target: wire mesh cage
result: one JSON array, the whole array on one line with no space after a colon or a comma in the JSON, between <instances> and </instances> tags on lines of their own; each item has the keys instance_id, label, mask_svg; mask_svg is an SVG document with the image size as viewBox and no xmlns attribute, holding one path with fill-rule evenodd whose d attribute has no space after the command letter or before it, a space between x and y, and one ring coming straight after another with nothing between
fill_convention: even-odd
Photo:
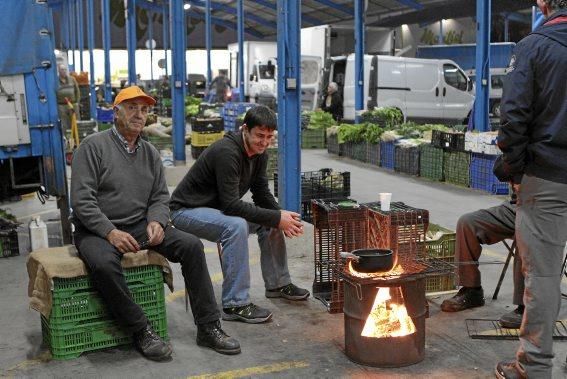
<instances>
[{"instance_id":1,"label":"wire mesh cage","mask_svg":"<svg viewBox=\"0 0 567 379\"><path fill-rule=\"evenodd\" d=\"M470 179L469 170L471 157L469 152L445 151L444 154L444 176L446 182L466 187L469 187Z\"/></svg>"},{"instance_id":2,"label":"wire mesh cage","mask_svg":"<svg viewBox=\"0 0 567 379\"><path fill-rule=\"evenodd\" d=\"M420 153L418 146L406 147L398 146L395 147L395 159L394 168L396 172L405 173L411 175L419 175L419 171Z\"/></svg>"},{"instance_id":3,"label":"wire mesh cage","mask_svg":"<svg viewBox=\"0 0 567 379\"><path fill-rule=\"evenodd\" d=\"M444 159L443 150L434 146L430 144L424 144L420 146L420 176L433 180L438 181L444 181L443 171L444 163Z\"/></svg>"}]
</instances>

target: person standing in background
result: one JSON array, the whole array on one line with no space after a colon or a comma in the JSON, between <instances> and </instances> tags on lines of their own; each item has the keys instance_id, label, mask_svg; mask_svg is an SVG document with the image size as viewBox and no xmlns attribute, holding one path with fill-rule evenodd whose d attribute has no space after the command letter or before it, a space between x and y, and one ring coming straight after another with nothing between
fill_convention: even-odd
<instances>
[{"instance_id":1,"label":"person standing in background","mask_svg":"<svg viewBox=\"0 0 567 379\"><path fill-rule=\"evenodd\" d=\"M343 118L343 101L341 96L338 90L338 86L336 82L331 82L328 86L327 91L327 95L321 104L321 110L326 112L332 114L334 120L339 121Z\"/></svg>"},{"instance_id":2,"label":"person standing in background","mask_svg":"<svg viewBox=\"0 0 567 379\"><path fill-rule=\"evenodd\" d=\"M78 84L75 78L70 75L69 74L67 66L63 64L58 64L59 84L56 94L58 106L58 112L61 123L63 136L65 136L66 131L70 129L71 115L73 111L78 118L79 114L79 110L80 92ZM72 105L72 110L69 106L67 99Z\"/></svg>"}]
</instances>

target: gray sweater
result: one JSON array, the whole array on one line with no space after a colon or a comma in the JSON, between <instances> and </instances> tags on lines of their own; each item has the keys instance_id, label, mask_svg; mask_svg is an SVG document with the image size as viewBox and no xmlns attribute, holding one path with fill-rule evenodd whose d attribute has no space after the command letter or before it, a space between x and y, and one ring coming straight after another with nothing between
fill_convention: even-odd
<instances>
[{"instance_id":1,"label":"gray sweater","mask_svg":"<svg viewBox=\"0 0 567 379\"><path fill-rule=\"evenodd\" d=\"M72 163L71 193L72 221L76 226L85 228L103 238L113 229L135 224L144 220L148 222L156 221L165 227L169 218L168 202L169 198L163 167L158 151L148 142L141 140L139 149L134 154L128 154L117 138L111 129L91 135L83 140L74 155Z\"/></svg>"}]
</instances>

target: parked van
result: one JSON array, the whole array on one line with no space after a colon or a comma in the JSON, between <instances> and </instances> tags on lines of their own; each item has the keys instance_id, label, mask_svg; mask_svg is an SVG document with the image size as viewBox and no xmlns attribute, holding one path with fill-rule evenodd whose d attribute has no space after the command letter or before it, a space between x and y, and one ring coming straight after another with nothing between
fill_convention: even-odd
<instances>
[{"instance_id":1,"label":"parked van","mask_svg":"<svg viewBox=\"0 0 567 379\"><path fill-rule=\"evenodd\" d=\"M490 68L490 77L489 100L489 113L490 117L500 118L501 114L500 108L503 88L504 79L507 73L507 68ZM476 77L476 73L474 69L467 72L468 75L472 82L475 83Z\"/></svg>"},{"instance_id":2,"label":"parked van","mask_svg":"<svg viewBox=\"0 0 567 379\"><path fill-rule=\"evenodd\" d=\"M459 124L466 122L471 111L474 100L473 83L458 65L452 61L448 60L420 59L388 56L364 55L364 110L373 109L377 107L391 107L398 108L403 114L406 121L434 123ZM344 103L344 120L351 120L355 119L354 54L350 54L346 59L344 91L343 95Z\"/></svg>"}]
</instances>

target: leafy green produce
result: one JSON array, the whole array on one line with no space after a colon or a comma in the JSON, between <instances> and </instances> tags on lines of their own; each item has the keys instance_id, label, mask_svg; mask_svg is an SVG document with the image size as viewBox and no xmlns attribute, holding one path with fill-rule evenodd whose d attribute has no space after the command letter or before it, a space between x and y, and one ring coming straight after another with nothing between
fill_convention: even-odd
<instances>
[{"instance_id":1,"label":"leafy green produce","mask_svg":"<svg viewBox=\"0 0 567 379\"><path fill-rule=\"evenodd\" d=\"M338 132L338 141L340 145L340 143L351 142L356 143L361 142L365 140L366 124L340 124Z\"/></svg>"},{"instance_id":2,"label":"leafy green produce","mask_svg":"<svg viewBox=\"0 0 567 379\"><path fill-rule=\"evenodd\" d=\"M368 122L379 125L387 129L391 129L403 122L403 114L399 109L390 107L382 107L372 110L364 112L361 116L361 122Z\"/></svg>"},{"instance_id":3,"label":"leafy green produce","mask_svg":"<svg viewBox=\"0 0 567 379\"><path fill-rule=\"evenodd\" d=\"M331 114L323 111L315 111L310 113L309 124L307 125L307 129L325 129L334 125L335 122Z\"/></svg>"},{"instance_id":4,"label":"leafy green produce","mask_svg":"<svg viewBox=\"0 0 567 379\"><path fill-rule=\"evenodd\" d=\"M380 137L384 131L384 129L379 126L380 125L369 123L367 123L364 135L364 139L369 143L374 144L379 143L380 139Z\"/></svg>"},{"instance_id":5,"label":"leafy green produce","mask_svg":"<svg viewBox=\"0 0 567 379\"><path fill-rule=\"evenodd\" d=\"M201 103L201 99L196 97L190 96L186 96L185 99L185 105L197 105L197 106Z\"/></svg>"},{"instance_id":6,"label":"leafy green produce","mask_svg":"<svg viewBox=\"0 0 567 379\"><path fill-rule=\"evenodd\" d=\"M199 106L200 105L196 104L185 105L185 111L186 115L190 116L194 116L198 115L199 111Z\"/></svg>"}]
</instances>

